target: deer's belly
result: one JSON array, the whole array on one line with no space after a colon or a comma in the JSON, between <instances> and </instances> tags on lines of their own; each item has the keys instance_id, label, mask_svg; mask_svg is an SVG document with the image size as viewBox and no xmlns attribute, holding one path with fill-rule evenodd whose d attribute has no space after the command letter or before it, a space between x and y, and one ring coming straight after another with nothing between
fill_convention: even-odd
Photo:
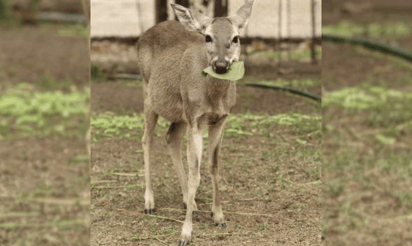
<instances>
[{"instance_id":1,"label":"deer's belly","mask_svg":"<svg viewBox=\"0 0 412 246\"><path fill-rule=\"evenodd\" d=\"M176 103L176 104L156 105L154 107L154 111L162 117L171 122L177 122L184 121L183 114L183 107L181 103Z\"/></svg>"},{"instance_id":2,"label":"deer's belly","mask_svg":"<svg viewBox=\"0 0 412 246\"><path fill-rule=\"evenodd\" d=\"M212 113L206 113L202 115L199 119L198 124L201 125L214 125L220 123L225 119L227 118L229 114L221 114L210 112Z\"/></svg>"}]
</instances>

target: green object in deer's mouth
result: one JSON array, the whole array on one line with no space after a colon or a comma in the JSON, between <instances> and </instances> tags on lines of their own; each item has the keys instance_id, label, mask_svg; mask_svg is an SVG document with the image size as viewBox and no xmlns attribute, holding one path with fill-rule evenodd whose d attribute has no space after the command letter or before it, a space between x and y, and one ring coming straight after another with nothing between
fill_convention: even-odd
<instances>
[{"instance_id":1,"label":"green object in deer's mouth","mask_svg":"<svg viewBox=\"0 0 412 246\"><path fill-rule=\"evenodd\" d=\"M211 66L210 66L202 71L202 75L206 77L208 73L211 77L222 79L235 81L239 80L243 77L245 72L244 65L243 61L235 61L237 62L233 62L227 72L223 74L219 74L214 71Z\"/></svg>"}]
</instances>

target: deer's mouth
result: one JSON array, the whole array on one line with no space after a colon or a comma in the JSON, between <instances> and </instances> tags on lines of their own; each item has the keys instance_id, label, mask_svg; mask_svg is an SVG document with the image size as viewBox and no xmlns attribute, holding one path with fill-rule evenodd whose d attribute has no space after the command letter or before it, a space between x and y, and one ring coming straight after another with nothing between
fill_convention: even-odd
<instances>
[{"instance_id":1,"label":"deer's mouth","mask_svg":"<svg viewBox=\"0 0 412 246\"><path fill-rule=\"evenodd\" d=\"M224 74L228 72L229 68L229 67L220 68L214 67L214 71L218 74Z\"/></svg>"},{"instance_id":2,"label":"deer's mouth","mask_svg":"<svg viewBox=\"0 0 412 246\"><path fill-rule=\"evenodd\" d=\"M214 62L212 66L214 71L218 74L223 74L227 73L231 64L229 62L225 61L218 61Z\"/></svg>"}]
</instances>

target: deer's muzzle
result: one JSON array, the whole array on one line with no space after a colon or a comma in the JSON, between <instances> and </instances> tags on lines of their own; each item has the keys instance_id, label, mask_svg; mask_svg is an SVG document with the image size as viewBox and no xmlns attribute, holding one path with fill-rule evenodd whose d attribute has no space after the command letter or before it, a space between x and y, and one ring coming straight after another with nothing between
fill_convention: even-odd
<instances>
[{"instance_id":1,"label":"deer's muzzle","mask_svg":"<svg viewBox=\"0 0 412 246\"><path fill-rule=\"evenodd\" d=\"M230 63L224 60L219 60L217 61L216 61L213 67L214 67L215 72L219 74L223 74L227 72L229 68Z\"/></svg>"}]
</instances>

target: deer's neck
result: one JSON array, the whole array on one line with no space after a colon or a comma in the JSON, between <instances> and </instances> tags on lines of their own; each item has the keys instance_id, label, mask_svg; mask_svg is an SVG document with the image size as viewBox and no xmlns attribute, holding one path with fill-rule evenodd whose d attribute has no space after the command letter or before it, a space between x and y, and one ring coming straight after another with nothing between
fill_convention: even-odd
<instances>
[{"instance_id":1,"label":"deer's neck","mask_svg":"<svg viewBox=\"0 0 412 246\"><path fill-rule=\"evenodd\" d=\"M207 76L207 87L208 95L211 97L216 97L217 99L220 98L228 93L229 89L233 86L234 82L229 80L225 80L219 79L209 76Z\"/></svg>"}]
</instances>

